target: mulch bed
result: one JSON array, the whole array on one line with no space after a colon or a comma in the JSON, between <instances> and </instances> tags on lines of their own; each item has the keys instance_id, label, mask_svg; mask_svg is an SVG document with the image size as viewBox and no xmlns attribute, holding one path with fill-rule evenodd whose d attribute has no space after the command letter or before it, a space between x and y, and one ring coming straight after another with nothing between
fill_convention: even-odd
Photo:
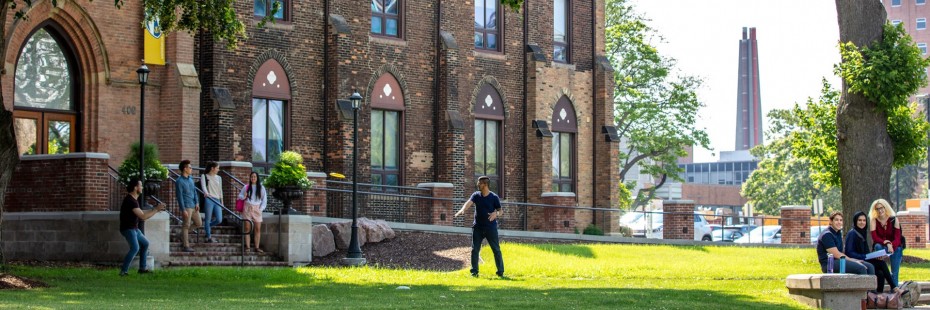
<instances>
[{"instance_id":1,"label":"mulch bed","mask_svg":"<svg viewBox=\"0 0 930 310\"><path fill-rule=\"evenodd\" d=\"M43 282L13 275L0 273L0 290L13 289L27 289L42 288L49 287L49 285Z\"/></svg>"}]
</instances>

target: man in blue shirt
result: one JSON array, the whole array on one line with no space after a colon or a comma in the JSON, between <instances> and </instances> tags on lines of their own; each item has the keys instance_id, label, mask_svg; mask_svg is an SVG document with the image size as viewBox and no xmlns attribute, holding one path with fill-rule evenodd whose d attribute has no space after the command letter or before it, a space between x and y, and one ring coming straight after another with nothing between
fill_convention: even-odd
<instances>
[{"instance_id":1,"label":"man in blue shirt","mask_svg":"<svg viewBox=\"0 0 930 310\"><path fill-rule=\"evenodd\" d=\"M846 258L846 266L845 268L847 273L865 275L875 275L874 267L871 263L847 257L843 252L844 243L842 237L843 217L841 212L837 211L830 214L830 225L827 231L821 234L818 240L816 250L821 268L824 273L828 273L828 254L833 254L834 260L832 273L838 273L840 268L839 258Z\"/></svg>"},{"instance_id":2,"label":"man in blue shirt","mask_svg":"<svg viewBox=\"0 0 930 310\"><path fill-rule=\"evenodd\" d=\"M474 219L472 226L473 230L473 247L471 253L471 275L477 278L479 270L478 265L480 251L483 239L486 239L493 252L497 269L497 275L504 278L504 268L502 256L499 244L497 225L496 219L502 214L502 209L499 196L489 190L489 185L490 179L486 176L482 176L478 178L477 184L479 191L474 192L455 215L456 217L462 215L468 207L475 206Z\"/></svg>"},{"instance_id":3,"label":"man in blue shirt","mask_svg":"<svg viewBox=\"0 0 930 310\"><path fill-rule=\"evenodd\" d=\"M181 173L176 182L176 196L183 220L181 238L184 252L193 252L194 250L189 246L188 235L191 225L191 220L193 219L195 229L203 226L200 216L199 209L199 199L194 182L191 176L192 171L191 162L188 160L182 160L179 165L179 169Z\"/></svg>"}]
</instances>

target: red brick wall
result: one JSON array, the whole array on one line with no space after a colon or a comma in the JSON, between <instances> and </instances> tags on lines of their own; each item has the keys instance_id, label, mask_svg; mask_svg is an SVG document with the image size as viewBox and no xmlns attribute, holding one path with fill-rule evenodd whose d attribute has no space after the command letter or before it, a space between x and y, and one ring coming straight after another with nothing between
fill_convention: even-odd
<instances>
[{"instance_id":1,"label":"red brick wall","mask_svg":"<svg viewBox=\"0 0 930 310\"><path fill-rule=\"evenodd\" d=\"M6 192L4 211L13 212L61 211L105 211L109 209L109 188L110 176L108 172L108 154L90 153L73 153L66 155L41 155L25 156L14 171ZM119 192L124 195L125 189Z\"/></svg>"},{"instance_id":2,"label":"red brick wall","mask_svg":"<svg viewBox=\"0 0 930 310\"><path fill-rule=\"evenodd\" d=\"M927 213L920 211L902 211L897 213L897 219L902 229L902 235L906 238L907 248L926 248L927 238Z\"/></svg>"},{"instance_id":3,"label":"red brick wall","mask_svg":"<svg viewBox=\"0 0 930 310\"><path fill-rule=\"evenodd\" d=\"M453 202L446 199L451 199L453 194L453 188L451 183L427 183L425 184L419 184L418 187L431 189L431 197L435 199L420 199L419 205L423 207L417 211L421 214L408 214L408 218L416 218L418 223L448 226L452 226L454 210Z\"/></svg>"},{"instance_id":4,"label":"red brick wall","mask_svg":"<svg viewBox=\"0 0 930 310\"><path fill-rule=\"evenodd\" d=\"M569 233L573 233L576 227L575 210L570 208L561 208L534 206L529 206L527 211L528 215L528 230L533 231L539 231ZM565 194L561 193L544 193L541 199L542 203L547 205L571 207L577 206L574 196L557 196L552 194Z\"/></svg>"},{"instance_id":5,"label":"red brick wall","mask_svg":"<svg viewBox=\"0 0 930 310\"><path fill-rule=\"evenodd\" d=\"M296 203L293 207L297 210L312 216L326 216L327 206L327 196L325 191L326 185L325 181L326 175L322 173L314 173L308 174L308 178L314 183L313 189L305 191L301 201Z\"/></svg>"},{"instance_id":6,"label":"red brick wall","mask_svg":"<svg viewBox=\"0 0 930 310\"><path fill-rule=\"evenodd\" d=\"M672 201L663 203L663 231L663 239L694 240L694 201Z\"/></svg>"},{"instance_id":7,"label":"red brick wall","mask_svg":"<svg viewBox=\"0 0 930 310\"><path fill-rule=\"evenodd\" d=\"M811 244L810 237L810 227L811 211L810 207L804 206L783 206L781 209L781 244Z\"/></svg>"}]
</instances>

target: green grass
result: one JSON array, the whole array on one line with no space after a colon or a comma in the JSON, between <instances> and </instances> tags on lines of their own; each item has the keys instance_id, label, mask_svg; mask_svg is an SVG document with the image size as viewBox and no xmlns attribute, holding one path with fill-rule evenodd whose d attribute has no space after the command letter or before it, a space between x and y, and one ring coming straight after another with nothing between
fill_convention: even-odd
<instances>
[{"instance_id":1,"label":"green grass","mask_svg":"<svg viewBox=\"0 0 930 310\"><path fill-rule=\"evenodd\" d=\"M475 308L516 309L540 308L545 309L645 308L650 309L804 309L802 305L789 299L783 281L788 274L818 272L814 249L794 249L625 245L532 245L505 243L503 248L509 280L493 278L493 258L487 247L483 252L482 278L472 278L466 269L452 272L383 269L375 267L344 268L175 268L158 270L155 274L140 276L133 273L127 278L118 277L115 269L11 267L12 273L42 280L50 284L50 288L25 291L0 291L0 308L82 309L110 309L119 307L150 308L300 308L329 309L360 308L468 309ZM902 266L903 279L930 280L930 262ZM930 258L930 250L907 249L906 255ZM410 290L397 290L397 286L409 286Z\"/></svg>"}]
</instances>

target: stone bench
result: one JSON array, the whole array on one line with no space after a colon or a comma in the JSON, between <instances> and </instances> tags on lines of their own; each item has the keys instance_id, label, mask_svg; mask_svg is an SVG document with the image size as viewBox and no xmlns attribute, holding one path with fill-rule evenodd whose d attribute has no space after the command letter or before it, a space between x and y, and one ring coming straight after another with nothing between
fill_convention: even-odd
<instances>
[{"instance_id":1,"label":"stone bench","mask_svg":"<svg viewBox=\"0 0 930 310\"><path fill-rule=\"evenodd\" d=\"M876 277L872 275L832 274L796 274L787 276L786 283L790 297L802 303L815 308L834 309L861 309L868 290L875 289Z\"/></svg>"}]
</instances>

